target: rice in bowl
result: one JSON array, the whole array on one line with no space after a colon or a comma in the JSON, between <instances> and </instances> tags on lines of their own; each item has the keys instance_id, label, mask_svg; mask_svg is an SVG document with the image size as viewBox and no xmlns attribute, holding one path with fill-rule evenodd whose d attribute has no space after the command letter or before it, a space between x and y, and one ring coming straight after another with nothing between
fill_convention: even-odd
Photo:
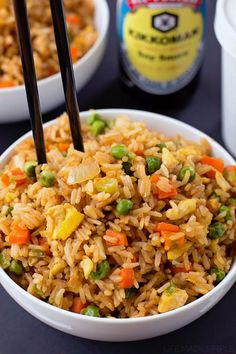
<instances>
[{"instance_id":1,"label":"rice in bowl","mask_svg":"<svg viewBox=\"0 0 236 354\"><path fill-rule=\"evenodd\" d=\"M51 76L59 71L59 66L56 46L55 41L49 2L48 0L26 0L27 6L35 65L37 78L39 80ZM0 88L10 87L23 84L23 77L20 57L18 48L13 8L11 0L0 0ZM66 21L72 61L75 62L83 56L93 45L97 38L97 33L94 27L94 5L92 0L64 0Z\"/></svg>"},{"instance_id":2,"label":"rice in bowl","mask_svg":"<svg viewBox=\"0 0 236 354\"><path fill-rule=\"evenodd\" d=\"M0 231L1 264L15 281L33 295L58 307L87 315L109 317L140 317L166 312L184 305L209 292L229 271L232 260L232 246L235 239L235 167L223 167L222 161L210 158L210 145L205 141L195 144L178 136L169 138L147 129L143 123L130 121L126 116L118 116L113 126L92 112L89 124L83 126L86 153L74 151L71 145L70 133L66 114L59 118L57 124L45 130L48 164L41 167L24 163L36 160L32 140L23 142L2 172L0 194L1 208Z\"/></svg>"}]
</instances>

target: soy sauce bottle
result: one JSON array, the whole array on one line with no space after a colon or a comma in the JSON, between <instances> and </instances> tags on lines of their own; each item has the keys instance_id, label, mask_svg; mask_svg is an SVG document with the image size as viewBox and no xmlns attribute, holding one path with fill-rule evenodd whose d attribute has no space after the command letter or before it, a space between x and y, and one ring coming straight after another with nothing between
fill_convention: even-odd
<instances>
[{"instance_id":1,"label":"soy sauce bottle","mask_svg":"<svg viewBox=\"0 0 236 354\"><path fill-rule=\"evenodd\" d=\"M120 56L121 73L122 79L128 87L132 88L136 87L147 93L158 95L168 95L177 92L189 84L197 74L201 66L204 51L205 33L205 20L206 0L118 0L117 5L117 19Z\"/></svg>"}]
</instances>

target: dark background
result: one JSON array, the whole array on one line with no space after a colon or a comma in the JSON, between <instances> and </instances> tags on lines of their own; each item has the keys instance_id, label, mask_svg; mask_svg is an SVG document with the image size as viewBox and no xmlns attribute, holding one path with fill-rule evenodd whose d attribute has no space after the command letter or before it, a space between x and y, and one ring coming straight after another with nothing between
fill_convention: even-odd
<instances>
[{"instance_id":1,"label":"dark background","mask_svg":"<svg viewBox=\"0 0 236 354\"><path fill-rule=\"evenodd\" d=\"M164 336L139 342L119 343L96 342L70 336L51 328L40 322L28 314L9 297L0 286L0 354L73 354L77 353L86 354L91 353L95 354L118 353L166 353L170 354L179 353L198 353L211 354L236 352L236 286L234 286L219 304L198 320L184 328ZM205 59L199 76L189 88L171 97L158 97L141 94L136 95L133 91L127 90L120 83L119 77L115 22L115 0L108 0L111 13L111 17L108 46L102 62L96 74L85 88L78 95L81 110L86 110L90 108L133 108L157 112L172 116L198 128L221 142L220 121L221 116L220 89L220 49L213 32L213 24L216 0L208 0L207 22L207 37ZM30 129L29 121L12 124L0 125L0 153L23 133ZM44 121L51 119L65 110L64 105L56 110L44 116Z\"/></svg>"}]
</instances>

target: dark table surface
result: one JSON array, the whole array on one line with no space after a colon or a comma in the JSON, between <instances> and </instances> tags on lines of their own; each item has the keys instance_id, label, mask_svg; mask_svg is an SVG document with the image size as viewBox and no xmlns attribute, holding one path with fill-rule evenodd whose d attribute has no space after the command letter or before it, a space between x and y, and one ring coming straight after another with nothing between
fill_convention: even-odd
<instances>
[{"instance_id":1,"label":"dark table surface","mask_svg":"<svg viewBox=\"0 0 236 354\"><path fill-rule=\"evenodd\" d=\"M96 342L74 337L50 328L27 313L12 300L0 286L0 354L69 354L80 353L85 354L124 353L166 353L170 354L179 353L202 353L206 354L229 353L236 353L236 286L234 286L224 298L209 312L193 323L179 330L164 336L139 342L119 343ZM213 22L215 7L215 0L208 0L208 28L205 60L198 79L188 90L173 97L165 98L142 95L138 97L120 84L118 66L117 48L115 26L115 0L108 0L111 12L111 19L108 45L105 56L96 74L89 83L78 95L81 110L86 110L90 108L133 108L157 112L175 117L198 128L221 142L220 121L221 115L220 92L220 49L213 32ZM1 152L18 137L30 129L29 121L19 123L0 125L0 151ZM63 106L44 116L44 121L51 119L65 110Z\"/></svg>"}]
</instances>

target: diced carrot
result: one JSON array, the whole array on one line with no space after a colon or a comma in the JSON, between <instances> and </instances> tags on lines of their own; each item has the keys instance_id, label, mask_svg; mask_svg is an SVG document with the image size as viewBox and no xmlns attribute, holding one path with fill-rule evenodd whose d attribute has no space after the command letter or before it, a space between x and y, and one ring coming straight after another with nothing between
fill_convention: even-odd
<instances>
[{"instance_id":1,"label":"diced carrot","mask_svg":"<svg viewBox=\"0 0 236 354\"><path fill-rule=\"evenodd\" d=\"M174 247L175 245L180 247L184 245L186 241L185 236L183 236L175 240L170 239L170 237L174 235L175 232L167 231L161 231L161 235L164 239L164 247L166 251L167 251Z\"/></svg>"},{"instance_id":2,"label":"diced carrot","mask_svg":"<svg viewBox=\"0 0 236 354\"><path fill-rule=\"evenodd\" d=\"M14 87L15 85L13 82L9 81L4 81L0 82L0 88L5 88Z\"/></svg>"},{"instance_id":3,"label":"diced carrot","mask_svg":"<svg viewBox=\"0 0 236 354\"><path fill-rule=\"evenodd\" d=\"M159 189L158 199L162 199L171 198L175 197L177 194L176 188L172 185L170 190L171 191L167 192L162 191Z\"/></svg>"},{"instance_id":4,"label":"diced carrot","mask_svg":"<svg viewBox=\"0 0 236 354\"><path fill-rule=\"evenodd\" d=\"M17 168L11 171L12 175L14 178L16 185L18 186L26 183L27 179L25 174L21 169Z\"/></svg>"},{"instance_id":5,"label":"diced carrot","mask_svg":"<svg viewBox=\"0 0 236 354\"><path fill-rule=\"evenodd\" d=\"M72 47L71 45L70 49L71 59L73 63L76 62L79 56L79 49L76 47Z\"/></svg>"},{"instance_id":6,"label":"diced carrot","mask_svg":"<svg viewBox=\"0 0 236 354\"><path fill-rule=\"evenodd\" d=\"M150 180L152 184L152 191L153 195L158 196L159 192L159 190L156 184L160 179L158 175L155 175L151 176Z\"/></svg>"},{"instance_id":7,"label":"diced carrot","mask_svg":"<svg viewBox=\"0 0 236 354\"><path fill-rule=\"evenodd\" d=\"M42 246L44 251L46 255L51 256L52 254L50 250L50 248L48 244L47 244L43 238L40 238L39 240L39 244Z\"/></svg>"},{"instance_id":8,"label":"diced carrot","mask_svg":"<svg viewBox=\"0 0 236 354\"><path fill-rule=\"evenodd\" d=\"M151 180L152 186L152 193L159 199L163 199L175 197L177 195L177 191L175 187L171 182L172 181L168 181L169 186L170 190L167 192L161 190L156 184L160 179L160 176L156 175L153 175L150 180Z\"/></svg>"},{"instance_id":9,"label":"diced carrot","mask_svg":"<svg viewBox=\"0 0 236 354\"><path fill-rule=\"evenodd\" d=\"M226 166L225 169L226 171L235 172L236 172L236 165L228 165L230 166Z\"/></svg>"},{"instance_id":10,"label":"diced carrot","mask_svg":"<svg viewBox=\"0 0 236 354\"><path fill-rule=\"evenodd\" d=\"M184 236L180 237L180 238L176 240L176 242L179 247L183 246L186 242L186 238Z\"/></svg>"},{"instance_id":11,"label":"diced carrot","mask_svg":"<svg viewBox=\"0 0 236 354\"><path fill-rule=\"evenodd\" d=\"M13 182L18 186L19 186L26 183L27 179L25 174L24 173L20 168L16 168L8 173L4 173L1 178L3 183L6 185L4 186L8 186Z\"/></svg>"},{"instance_id":12,"label":"diced carrot","mask_svg":"<svg viewBox=\"0 0 236 354\"><path fill-rule=\"evenodd\" d=\"M192 271L192 267L191 266L189 270L188 270L184 267L171 267L170 269L173 274L181 273L182 272L186 273Z\"/></svg>"},{"instance_id":13,"label":"diced carrot","mask_svg":"<svg viewBox=\"0 0 236 354\"><path fill-rule=\"evenodd\" d=\"M107 246L128 246L128 241L126 235L123 233L116 232L110 229L106 231L106 235L116 239L116 240L113 244L113 242L106 241Z\"/></svg>"},{"instance_id":14,"label":"diced carrot","mask_svg":"<svg viewBox=\"0 0 236 354\"><path fill-rule=\"evenodd\" d=\"M79 24L80 22L80 20L78 16L74 14L75 15L68 15L66 18L66 22L70 24Z\"/></svg>"},{"instance_id":15,"label":"diced carrot","mask_svg":"<svg viewBox=\"0 0 236 354\"><path fill-rule=\"evenodd\" d=\"M12 244L18 244L20 245L28 243L30 240L30 232L27 228L23 228L15 224L12 230L9 235L9 242Z\"/></svg>"},{"instance_id":16,"label":"diced carrot","mask_svg":"<svg viewBox=\"0 0 236 354\"><path fill-rule=\"evenodd\" d=\"M224 163L222 159L220 158L208 157L210 156L205 155L200 159L200 163L211 166L214 168L206 173L205 172L205 176L212 179L215 178L215 173L216 173L215 169L216 170L220 172L223 173L224 167Z\"/></svg>"},{"instance_id":17,"label":"diced carrot","mask_svg":"<svg viewBox=\"0 0 236 354\"><path fill-rule=\"evenodd\" d=\"M160 179L161 178L157 175L152 175L150 179L151 181L151 183L157 183Z\"/></svg>"},{"instance_id":18,"label":"diced carrot","mask_svg":"<svg viewBox=\"0 0 236 354\"><path fill-rule=\"evenodd\" d=\"M17 168L8 173L4 173L1 178L2 182L7 186L8 186L13 182L18 186L26 183L27 179L26 175L24 173L21 169Z\"/></svg>"},{"instance_id":19,"label":"diced carrot","mask_svg":"<svg viewBox=\"0 0 236 354\"><path fill-rule=\"evenodd\" d=\"M135 154L138 156L143 156L144 155L144 151L142 150L139 150L135 151Z\"/></svg>"},{"instance_id":20,"label":"diced carrot","mask_svg":"<svg viewBox=\"0 0 236 354\"><path fill-rule=\"evenodd\" d=\"M215 177L215 171L213 170L211 170L207 172L206 171L205 176L211 179L214 179Z\"/></svg>"},{"instance_id":21,"label":"diced carrot","mask_svg":"<svg viewBox=\"0 0 236 354\"><path fill-rule=\"evenodd\" d=\"M81 297L74 297L72 306L70 310L73 312L77 313L81 313L81 310L87 306L86 302L85 305L80 298Z\"/></svg>"},{"instance_id":22,"label":"diced carrot","mask_svg":"<svg viewBox=\"0 0 236 354\"><path fill-rule=\"evenodd\" d=\"M120 282L119 283L119 287L124 289L132 287L134 283L135 278L134 271L133 269L122 269L120 273L121 278L122 278Z\"/></svg>"},{"instance_id":23,"label":"diced carrot","mask_svg":"<svg viewBox=\"0 0 236 354\"><path fill-rule=\"evenodd\" d=\"M163 231L167 231L178 232L179 230L179 226L171 224L170 223L160 222L161 223L157 223L154 227L154 231L158 232Z\"/></svg>"},{"instance_id":24,"label":"diced carrot","mask_svg":"<svg viewBox=\"0 0 236 354\"><path fill-rule=\"evenodd\" d=\"M5 186L9 186L10 184L10 176L9 178L8 174L4 173L1 177L1 179L3 183Z\"/></svg>"},{"instance_id":25,"label":"diced carrot","mask_svg":"<svg viewBox=\"0 0 236 354\"><path fill-rule=\"evenodd\" d=\"M132 141L130 140L132 139L126 139L124 142L124 143L126 146L130 145Z\"/></svg>"},{"instance_id":26,"label":"diced carrot","mask_svg":"<svg viewBox=\"0 0 236 354\"><path fill-rule=\"evenodd\" d=\"M58 143L57 148L58 146L58 149L62 152L67 152L68 149L70 145L69 143ZM56 147L56 145L55 145L50 144L46 146L46 150L49 151L54 150Z\"/></svg>"},{"instance_id":27,"label":"diced carrot","mask_svg":"<svg viewBox=\"0 0 236 354\"><path fill-rule=\"evenodd\" d=\"M69 143L58 143L58 147L61 152L67 152L67 151L69 147Z\"/></svg>"}]
</instances>

